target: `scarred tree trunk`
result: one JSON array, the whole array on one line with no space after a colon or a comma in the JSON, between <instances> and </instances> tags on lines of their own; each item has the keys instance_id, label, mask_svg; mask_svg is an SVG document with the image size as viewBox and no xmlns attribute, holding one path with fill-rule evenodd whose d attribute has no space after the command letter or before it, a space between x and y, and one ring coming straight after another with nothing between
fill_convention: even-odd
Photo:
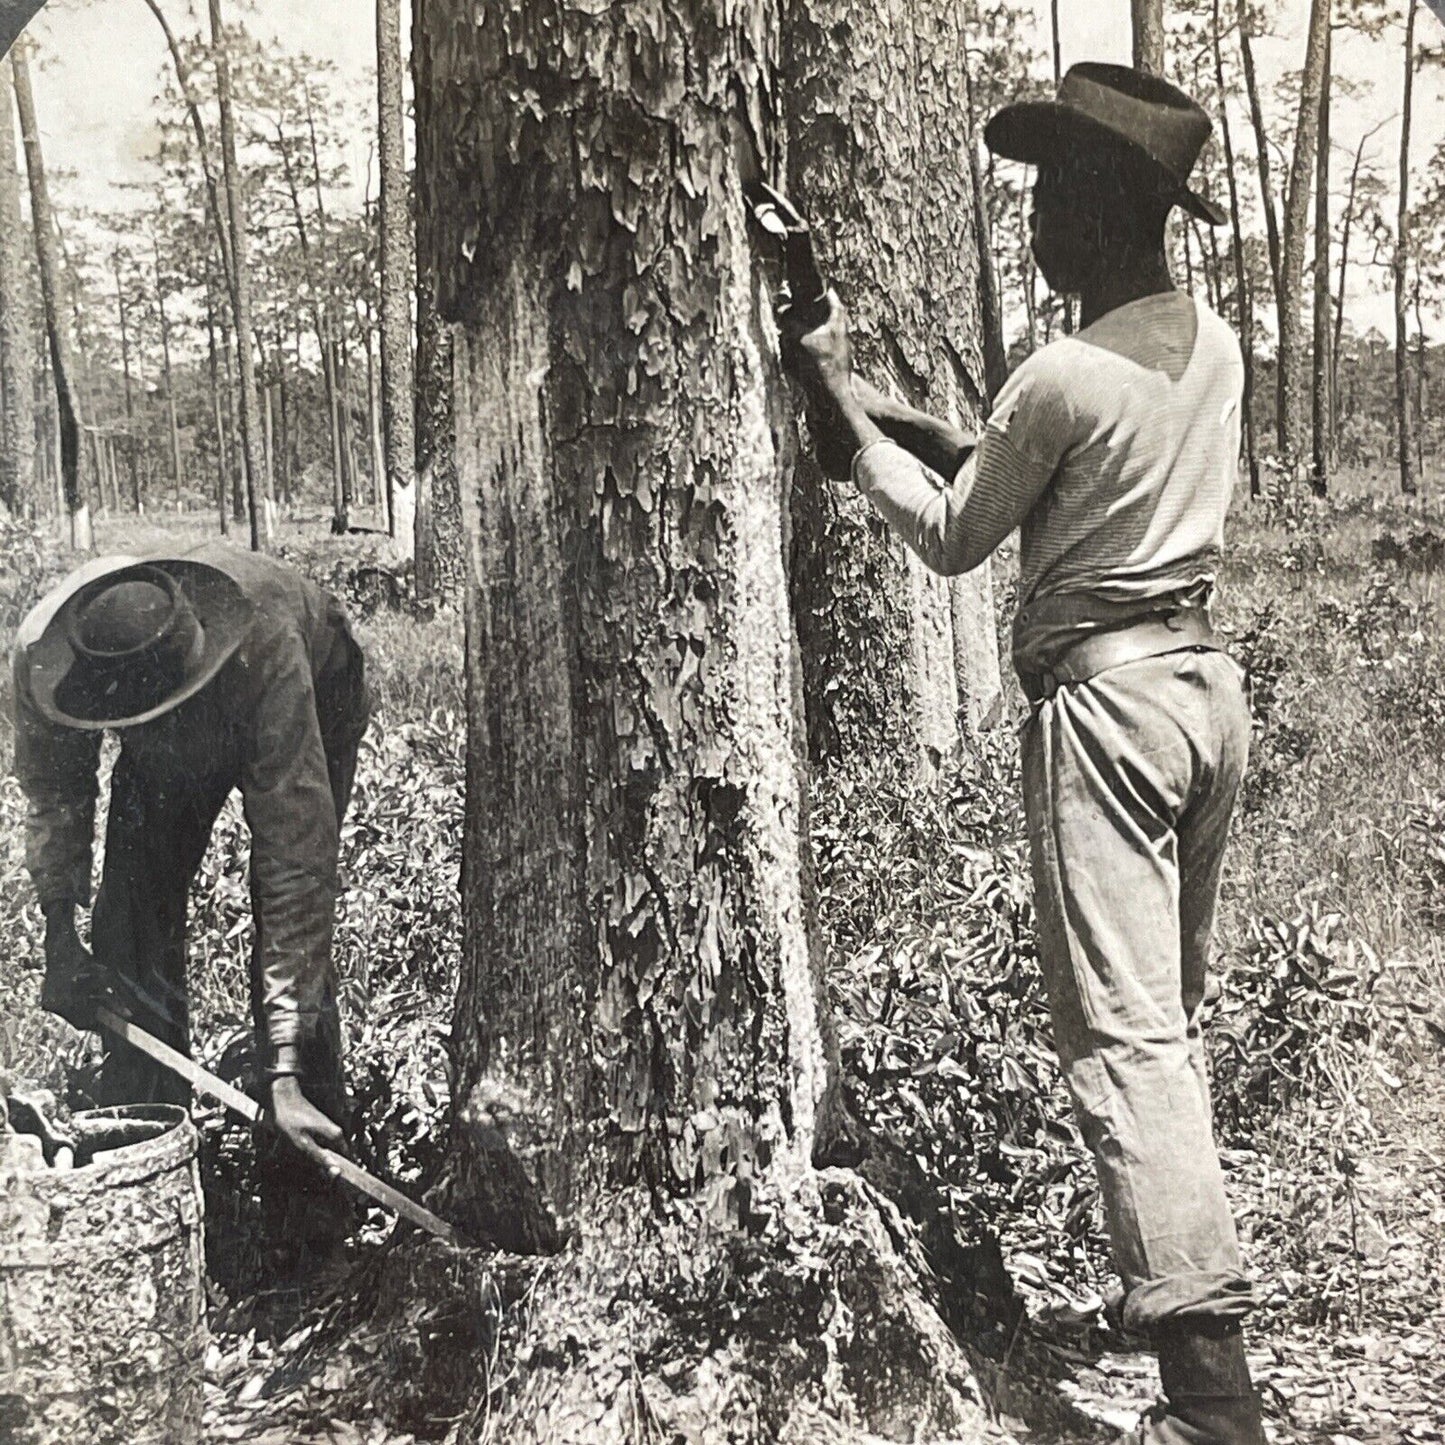
<instances>
[{"instance_id":1,"label":"scarred tree trunk","mask_svg":"<svg viewBox=\"0 0 1445 1445\"><path fill-rule=\"evenodd\" d=\"M1293 481L1298 481L1305 465L1305 365L1302 320L1303 272L1309 231L1311 182L1315 166L1319 110L1331 18L1331 0L1312 0L1309 28L1283 226L1278 303L1277 444Z\"/></svg>"},{"instance_id":2,"label":"scarred tree trunk","mask_svg":"<svg viewBox=\"0 0 1445 1445\"><path fill-rule=\"evenodd\" d=\"M512 1440L603 1441L710 1428L724 1407L733 1440L817 1439L820 1413L869 1429L983 1439L983 1412L966 1399L967 1365L915 1290L850 1174L811 1167L828 1134L833 1066L810 911L800 685L784 564L790 418L775 362L770 295L753 261L740 195L741 106L778 83L775 3L470 4L423 0L416 30L432 85L417 141L423 252L453 334L456 455L467 541L468 800L463 879L467 932L454 1027L457 1133L439 1203L511 1248L548 1248L566 1224L584 1241L542 1276L528 1309L538 1335L572 1342L542 1349L490 1406L490 1429ZM658 1374L666 1338L697 1366L675 1389ZM833 1311L807 1303L823 1279ZM780 1352L767 1320L796 1343ZM763 1272L736 1262L763 1252Z\"/></svg>"},{"instance_id":3,"label":"scarred tree trunk","mask_svg":"<svg viewBox=\"0 0 1445 1445\"><path fill-rule=\"evenodd\" d=\"M14 109L10 62L0 57L0 507L16 514L38 502L32 355L27 270L23 262L24 231L22 227L18 162L14 131Z\"/></svg>"},{"instance_id":4,"label":"scarred tree trunk","mask_svg":"<svg viewBox=\"0 0 1445 1445\"><path fill-rule=\"evenodd\" d=\"M969 115L960 9L950 0L921 0L908 8L849 0L795 0L785 31L782 78L790 189L821 239L830 276L849 306L859 370L887 391L966 426L976 424L987 405ZM890 753L916 759L928 774L958 742L960 689L983 704L968 711L970 722L986 714L998 685L997 645L990 626L986 657L956 656L951 584L925 570L849 484L829 485L811 458L803 457L793 490L791 587L803 666L810 756L815 763ZM956 584L962 595L993 610L987 571Z\"/></svg>"},{"instance_id":5,"label":"scarred tree trunk","mask_svg":"<svg viewBox=\"0 0 1445 1445\"><path fill-rule=\"evenodd\" d=\"M382 419L386 472L386 508L390 533L401 558L415 557L416 494L411 301L413 290L413 244L408 199L403 130L402 61L400 51L400 0L376 0L380 246L381 295L380 352Z\"/></svg>"},{"instance_id":6,"label":"scarred tree trunk","mask_svg":"<svg viewBox=\"0 0 1445 1445\"><path fill-rule=\"evenodd\" d=\"M94 546L88 493L83 472L83 422L76 392L69 331L61 319L59 293L60 267L54 217L51 207L28 63L28 41L20 40L11 53L15 94L25 155L44 315L57 403L63 496L71 547L88 551Z\"/></svg>"}]
</instances>

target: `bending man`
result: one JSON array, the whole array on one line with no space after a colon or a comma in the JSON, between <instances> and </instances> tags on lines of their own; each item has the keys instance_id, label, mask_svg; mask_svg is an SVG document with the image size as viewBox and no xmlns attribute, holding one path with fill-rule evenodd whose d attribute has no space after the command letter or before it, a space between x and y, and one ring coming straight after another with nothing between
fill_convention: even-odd
<instances>
[{"instance_id":1,"label":"bending man","mask_svg":"<svg viewBox=\"0 0 1445 1445\"><path fill-rule=\"evenodd\" d=\"M251 888L255 933L251 983L258 1052L276 1128L305 1155L340 1143L345 1100L331 954L339 833L369 712L362 656L336 600L274 558L216 542L175 557L101 559L70 575L21 624L14 655L17 776L29 800L27 861L46 920L46 974L41 1003L79 1028L94 1029L96 1004L109 1001L182 1051L189 1046L185 938L188 893L222 804L239 787L251 836ZM348 1215L338 1191L292 1157L268 1161L268 1193L280 1207L279 1239L321 1257L344 1235ZM99 1104L190 1101L188 1086L127 1045L108 1048L95 1092ZM112 775L103 877L91 919L92 957L76 935L75 910L89 900L100 741L104 730L117 732L121 744Z\"/></svg>"}]
</instances>

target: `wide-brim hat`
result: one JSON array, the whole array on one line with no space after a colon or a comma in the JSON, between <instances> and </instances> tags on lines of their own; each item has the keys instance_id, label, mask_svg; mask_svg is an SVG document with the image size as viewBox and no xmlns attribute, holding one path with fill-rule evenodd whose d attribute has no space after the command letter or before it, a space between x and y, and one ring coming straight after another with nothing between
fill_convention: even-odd
<instances>
[{"instance_id":1,"label":"wide-brim hat","mask_svg":"<svg viewBox=\"0 0 1445 1445\"><path fill-rule=\"evenodd\" d=\"M997 156L1038 166L1056 162L1093 147L1123 147L1164 189L1164 193L1191 215L1214 226L1226 223L1228 214L1190 187L1189 179L1199 155L1213 128L1209 115L1182 90L1160 77L1130 67L1094 62L1077 63L1063 76L1054 100L1020 102L1001 109L985 126L985 142Z\"/></svg>"},{"instance_id":2,"label":"wide-brim hat","mask_svg":"<svg viewBox=\"0 0 1445 1445\"><path fill-rule=\"evenodd\" d=\"M36 708L52 722L86 731L136 726L169 712L205 687L235 653L251 626L255 608L232 577L214 566L187 558L159 557L123 563L72 584L25 652L28 686ZM86 631L87 617L124 593L127 584L142 584L147 596L164 601L135 635L112 647Z\"/></svg>"}]
</instances>

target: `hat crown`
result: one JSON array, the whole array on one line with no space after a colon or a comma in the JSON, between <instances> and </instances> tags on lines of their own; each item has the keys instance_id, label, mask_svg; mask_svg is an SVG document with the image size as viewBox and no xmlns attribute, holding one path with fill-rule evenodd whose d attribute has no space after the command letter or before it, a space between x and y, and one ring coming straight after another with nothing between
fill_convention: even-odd
<instances>
[{"instance_id":1,"label":"hat crown","mask_svg":"<svg viewBox=\"0 0 1445 1445\"><path fill-rule=\"evenodd\" d=\"M1213 127L1209 116L1189 95L1162 77L1130 67L1100 62L1081 62L1071 67L1059 83L1058 102L1106 126L1122 139L1132 143L1181 182L1186 181Z\"/></svg>"},{"instance_id":2,"label":"hat crown","mask_svg":"<svg viewBox=\"0 0 1445 1445\"><path fill-rule=\"evenodd\" d=\"M78 651L94 659L118 659L153 648L172 629L180 602L174 587L164 575L158 572L151 576L123 580L102 588L81 607L71 635Z\"/></svg>"}]
</instances>

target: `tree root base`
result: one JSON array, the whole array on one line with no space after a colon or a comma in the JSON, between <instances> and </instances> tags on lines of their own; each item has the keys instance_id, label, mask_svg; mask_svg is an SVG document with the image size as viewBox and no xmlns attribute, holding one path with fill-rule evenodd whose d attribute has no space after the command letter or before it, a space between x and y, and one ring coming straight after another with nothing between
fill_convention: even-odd
<instances>
[{"instance_id":1,"label":"tree root base","mask_svg":"<svg viewBox=\"0 0 1445 1445\"><path fill-rule=\"evenodd\" d=\"M710 1445L824 1445L874 1441L1001 1442L1013 1439L985 1407L969 1358L931 1303L926 1263L901 1215L854 1172L834 1169L805 1176L788 1194L756 1199L747 1230L726 1230L691 1201L674 1203L660 1216L655 1201L625 1197L580 1230L562 1255L529 1258L454 1251L419 1237L391 1253L379 1284L377 1322L389 1340L386 1373L397 1377L397 1424L417 1431L422 1404L433 1422L450 1415L450 1441L593 1445L688 1442Z\"/></svg>"}]
</instances>

